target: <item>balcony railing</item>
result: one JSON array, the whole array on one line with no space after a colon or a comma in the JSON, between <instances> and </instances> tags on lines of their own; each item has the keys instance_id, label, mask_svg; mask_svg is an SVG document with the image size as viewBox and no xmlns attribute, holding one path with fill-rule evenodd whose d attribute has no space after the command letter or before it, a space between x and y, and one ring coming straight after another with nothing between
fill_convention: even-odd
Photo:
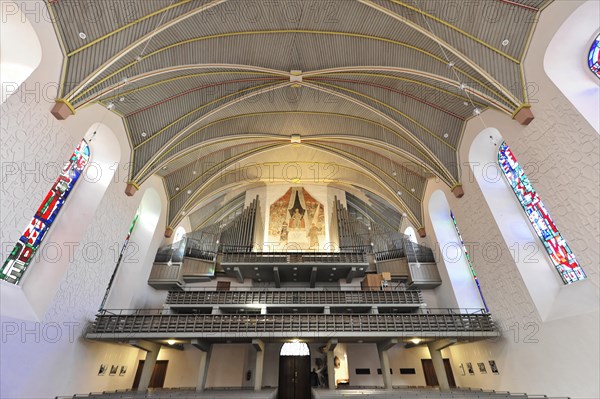
<instances>
[{"instance_id":1,"label":"balcony railing","mask_svg":"<svg viewBox=\"0 0 600 399\"><path fill-rule=\"evenodd\" d=\"M321 253L317 252L248 252L246 253L240 252L238 253L223 253L221 261L222 264L231 263L268 263L286 264L293 263L311 263L320 264L327 263L354 264L359 263L364 264L368 264L367 253L343 252L336 253L326 252Z\"/></svg>"},{"instance_id":2,"label":"balcony railing","mask_svg":"<svg viewBox=\"0 0 600 399\"><path fill-rule=\"evenodd\" d=\"M255 304L276 305L292 304L305 305L328 305L333 304L356 305L360 304L367 305L387 304L394 305L421 305L422 299L420 291L170 291L166 301L167 305L237 305Z\"/></svg>"},{"instance_id":3,"label":"balcony railing","mask_svg":"<svg viewBox=\"0 0 600 399\"><path fill-rule=\"evenodd\" d=\"M470 313L456 313L446 310L446 313L378 314L279 314L257 315L172 315L157 311L156 314L146 311L128 315L112 311L105 311L97 315L95 322L88 328L87 338L98 339L147 338L170 337L184 338L229 336L231 335L252 337L305 336L316 337L349 336L394 336L479 337L497 336L498 332L490 315L482 312Z\"/></svg>"}]
</instances>

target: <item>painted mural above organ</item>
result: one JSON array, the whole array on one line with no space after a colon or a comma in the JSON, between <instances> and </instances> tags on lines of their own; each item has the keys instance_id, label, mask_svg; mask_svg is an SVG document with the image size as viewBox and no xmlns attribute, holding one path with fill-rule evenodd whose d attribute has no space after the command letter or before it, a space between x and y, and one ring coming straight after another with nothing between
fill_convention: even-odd
<instances>
[{"instance_id":1,"label":"painted mural above organ","mask_svg":"<svg viewBox=\"0 0 600 399\"><path fill-rule=\"evenodd\" d=\"M268 222L268 241L273 250L322 250L326 242L325 215L324 205L311 196L303 187L291 187L284 195L270 204Z\"/></svg>"}]
</instances>

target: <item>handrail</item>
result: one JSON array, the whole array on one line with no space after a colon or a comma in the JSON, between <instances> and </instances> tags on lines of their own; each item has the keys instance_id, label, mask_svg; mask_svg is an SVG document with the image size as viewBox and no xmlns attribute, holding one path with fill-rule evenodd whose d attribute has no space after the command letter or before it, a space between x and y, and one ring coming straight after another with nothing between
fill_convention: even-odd
<instances>
[{"instance_id":1,"label":"handrail","mask_svg":"<svg viewBox=\"0 0 600 399\"><path fill-rule=\"evenodd\" d=\"M226 252L222 254L221 263L313 263L350 263L354 264L359 263L368 264L366 253L348 252Z\"/></svg>"}]
</instances>

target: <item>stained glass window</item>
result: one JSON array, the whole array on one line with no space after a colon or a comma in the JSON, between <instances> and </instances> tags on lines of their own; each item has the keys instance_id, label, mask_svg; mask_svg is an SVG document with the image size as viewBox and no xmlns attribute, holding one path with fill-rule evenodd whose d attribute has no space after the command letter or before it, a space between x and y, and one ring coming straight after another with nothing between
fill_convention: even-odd
<instances>
[{"instance_id":1,"label":"stained glass window","mask_svg":"<svg viewBox=\"0 0 600 399\"><path fill-rule=\"evenodd\" d=\"M458 237L461 244L461 248L464 255L473 278L475 282L484 307L487 313L489 311L488 307L482 292L480 284L469 255L468 250L465 244L452 211L449 213Z\"/></svg>"},{"instance_id":2,"label":"stained glass window","mask_svg":"<svg viewBox=\"0 0 600 399\"><path fill-rule=\"evenodd\" d=\"M49 229L88 162L90 157L90 150L86 141L82 140L65 165L62 171L45 197L29 225L18 241L0 270L0 279L14 284L18 284Z\"/></svg>"},{"instance_id":3,"label":"stained glass window","mask_svg":"<svg viewBox=\"0 0 600 399\"><path fill-rule=\"evenodd\" d=\"M588 57L588 65L591 71L600 79L600 33L595 39L590 49Z\"/></svg>"},{"instance_id":4,"label":"stained glass window","mask_svg":"<svg viewBox=\"0 0 600 399\"><path fill-rule=\"evenodd\" d=\"M587 277L568 245L545 208L538 194L532 186L525 173L517 161L514 155L505 142L500 147L498 154L498 162L505 176L518 199L535 231L542 242L552 262L566 285L583 279Z\"/></svg>"}]
</instances>

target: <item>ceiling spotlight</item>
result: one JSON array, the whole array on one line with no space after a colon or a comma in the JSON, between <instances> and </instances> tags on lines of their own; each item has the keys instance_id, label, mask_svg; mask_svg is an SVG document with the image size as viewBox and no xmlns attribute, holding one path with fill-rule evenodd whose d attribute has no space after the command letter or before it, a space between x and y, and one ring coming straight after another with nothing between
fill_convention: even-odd
<instances>
[{"instance_id":1,"label":"ceiling spotlight","mask_svg":"<svg viewBox=\"0 0 600 399\"><path fill-rule=\"evenodd\" d=\"M411 192L415 192L416 190L413 188L411 188Z\"/></svg>"},{"instance_id":2,"label":"ceiling spotlight","mask_svg":"<svg viewBox=\"0 0 600 399\"><path fill-rule=\"evenodd\" d=\"M175 191L179 191L180 189L179 185L178 187L177 185L175 188Z\"/></svg>"},{"instance_id":3,"label":"ceiling spotlight","mask_svg":"<svg viewBox=\"0 0 600 399\"><path fill-rule=\"evenodd\" d=\"M177 342L173 339L169 339L168 341L167 339L167 343L172 346L173 345Z\"/></svg>"},{"instance_id":4,"label":"ceiling spotlight","mask_svg":"<svg viewBox=\"0 0 600 399\"><path fill-rule=\"evenodd\" d=\"M294 272L295 271L298 270L298 267L293 267Z\"/></svg>"},{"instance_id":5,"label":"ceiling spotlight","mask_svg":"<svg viewBox=\"0 0 600 399\"><path fill-rule=\"evenodd\" d=\"M473 111L473 115L477 116L481 114L481 110L479 108L475 108Z\"/></svg>"},{"instance_id":6,"label":"ceiling spotlight","mask_svg":"<svg viewBox=\"0 0 600 399\"><path fill-rule=\"evenodd\" d=\"M332 270L335 271L338 269L335 267L333 267Z\"/></svg>"},{"instance_id":7,"label":"ceiling spotlight","mask_svg":"<svg viewBox=\"0 0 600 399\"><path fill-rule=\"evenodd\" d=\"M444 138L448 138L449 136L446 132L443 136Z\"/></svg>"},{"instance_id":8,"label":"ceiling spotlight","mask_svg":"<svg viewBox=\"0 0 600 399\"><path fill-rule=\"evenodd\" d=\"M401 191L397 191L397 195L401 196L402 194L402 192Z\"/></svg>"},{"instance_id":9,"label":"ceiling spotlight","mask_svg":"<svg viewBox=\"0 0 600 399\"><path fill-rule=\"evenodd\" d=\"M392 174L394 177L397 176L397 172L394 170L392 173Z\"/></svg>"},{"instance_id":10,"label":"ceiling spotlight","mask_svg":"<svg viewBox=\"0 0 600 399\"><path fill-rule=\"evenodd\" d=\"M448 64L449 69L450 68L454 67L455 63L454 61L450 61Z\"/></svg>"},{"instance_id":11,"label":"ceiling spotlight","mask_svg":"<svg viewBox=\"0 0 600 399\"><path fill-rule=\"evenodd\" d=\"M125 97L121 97L119 100L120 102L124 102L125 101Z\"/></svg>"},{"instance_id":12,"label":"ceiling spotlight","mask_svg":"<svg viewBox=\"0 0 600 399\"><path fill-rule=\"evenodd\" d=\"M87 37L86 33L82 32L79 32L79 37L83 40L85 40Z\"/></svg>"},{"instance_id":13,"label":"ceiling spotlight","mask_svg":"<svg viewBox=\"0 0 600 399\"><path fill-rule=\"evenodd\" d=\"M256 276L260 276L260 273L256 273Z\"/></svg>"},{"instance_id":14,"label":"ceiling spotlight","mask_svg":"<svg viewBox=\"0 0 600 399\"><path fill-rule=\"evenodd\" d=\"M187 194L190 195L192 194L192 190L187 190Z\"/></svg>"},{"instance_id":15,"label":"ceiling spotlight","mask_svg":"<svg viewBox=\"0 0 600 399\"><path fill-rule=\"evenodd\" d=\"M196 175L197 173L198 172L194 170L192 173L194 174L192 175Z\"/></svg>"},{"instance_id":16,"label":"ceiling spotlight","mask_svg":"<svg viewBox=\"0 0 600 399\"><path fill-rule=\"evenodd\" d=\"M511 42L507 39L504 39L502 42L502 46L506 46Z\"/></svg>"},{"instance_id":17,"label":"ceiling spotlight","mask_svg":"<svg viewBox=\"0 0 600 399\"><path fill-rule=\"evenodd\" d=\"M142 137L146 137L147 135L147 133L146 132L142 132L141 135Z\"/></svg>"},{"instance_id":18,"label":"ceiling spotlight","mask_svg":"<svg viewBox=\"0 0 600 399\"><path fill-rule=\"evenodd\" d=\"M257 267L252 268L256 271L260 269Z\"/></svg>"}]
</instances>

